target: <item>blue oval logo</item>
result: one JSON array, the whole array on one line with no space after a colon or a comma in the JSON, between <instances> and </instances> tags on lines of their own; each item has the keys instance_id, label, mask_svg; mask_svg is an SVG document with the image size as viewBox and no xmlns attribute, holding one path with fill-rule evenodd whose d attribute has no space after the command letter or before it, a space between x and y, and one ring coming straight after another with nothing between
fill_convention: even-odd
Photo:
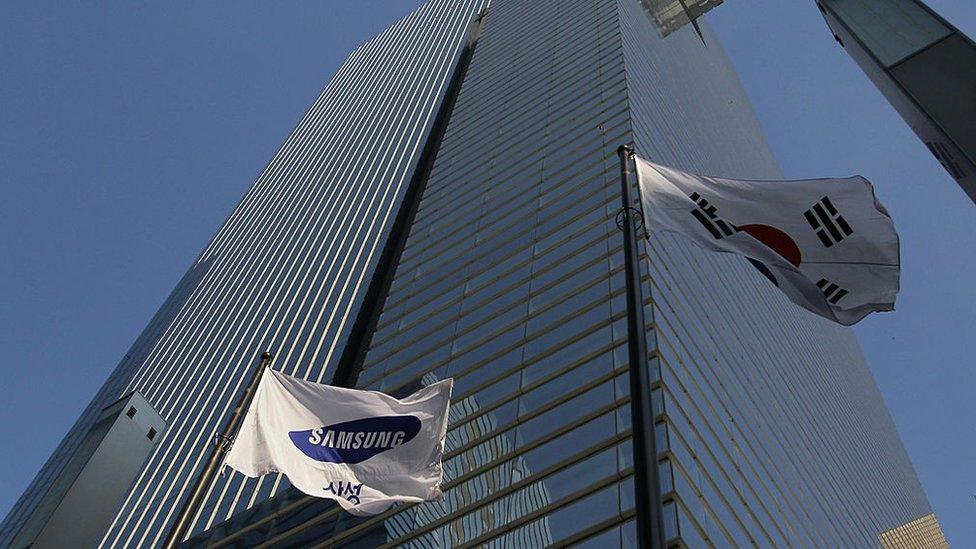
<instances>
[{"instance_id":1,"label":"blue oval logo","mask_svg":"<svg viewBox=\"0 0 976 549\"><path fill-rule=\"evenodd\" d=\"M420 418L410 415L386 416L360 419L307 430L288 432L289 436L296 447L309 457L321 462L355 464L369 459L380 453L397 447L410 441L419 433L421 426Z\"/></svg>"}]
</instances>

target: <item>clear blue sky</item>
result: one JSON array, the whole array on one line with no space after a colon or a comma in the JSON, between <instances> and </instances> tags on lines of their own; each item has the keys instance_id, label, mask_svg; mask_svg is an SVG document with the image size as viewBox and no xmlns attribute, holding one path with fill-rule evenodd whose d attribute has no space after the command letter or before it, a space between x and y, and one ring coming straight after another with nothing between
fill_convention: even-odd
<instances>
[{"instance_id":1,"label":"clear blue sky","mask_svg":"<svg viewBox=\"0 0 976 549\"><path fill-rule=\"evenodd\" d=\"M319 3L123 3L88 6L34 2L0 4L0 346L0 459L0 514L4 516L136 336L275 151L348 52L420 3L416 0L336 0ZM797 178L862 174L874 181L901 234L904 269L897 313L871 315L855 329L922 483L953 545L976 548L976 398L976 371L968 341L976 324L976 209L831 37L812 1L730 0L707 16L734 62L786 175ZM930 4L970 36L976 35L976 8L971 0L930 0Z\"/></svg>"}]
</instances>

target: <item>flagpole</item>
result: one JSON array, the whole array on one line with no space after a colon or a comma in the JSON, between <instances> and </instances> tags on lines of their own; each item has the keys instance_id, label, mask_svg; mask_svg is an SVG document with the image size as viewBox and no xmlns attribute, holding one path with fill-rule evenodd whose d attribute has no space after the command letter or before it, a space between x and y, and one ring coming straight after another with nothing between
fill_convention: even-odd
<instances>
[{"instance_id":1,"label":"flagpole","mask_svg":"<svg viewBox=\"0 0 976 549\"><path fill-rule=\"evenodd\" d=\"M214 436L214 446L202 473L198 478L189 497L184 504L176 520L171 528L163 545L165 549L175 548L181 542L192 519L202 502L205 491L215 476L223 461L224 456L230 448L244 414L249 407L257 387L265 371L269 367L273 357L269 352L263 352L258 366L255 370L248 386L234 410L227 424L221 433Z\"/></svg>"},{"instance_id":2,"label":"flagpole","mask_svg":"<svg viewBox=\"0 0 976 549\"><path fill-rule=\"evenodd\" d=\"M635 478L635 496L638 545L643 548L664 549L663 516L658 477L658 463L654 432L654 418L651 401L651 383L647 359L647 340L639 261L637 233L644 223L641 211L636 208L629 176L631 172L629 166L634 154L633 146L623 145L618 148L621 171L621 192L622 208L616 218L618 228L623 232L626 282L629 370Z\"/></svg>"}]
</instances>

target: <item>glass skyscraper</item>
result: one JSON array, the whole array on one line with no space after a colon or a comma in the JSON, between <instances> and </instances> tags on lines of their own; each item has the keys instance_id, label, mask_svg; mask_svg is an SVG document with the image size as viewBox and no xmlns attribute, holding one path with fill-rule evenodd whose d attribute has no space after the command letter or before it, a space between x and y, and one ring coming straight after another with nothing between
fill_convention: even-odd
<instances>
[{"instance_id":1,"label":"glass skyscraper","mask_svg":"<svg viewBox=\"0 0 976 549\"><path fill-rule=\"evenodd\" d=\"M836 40L860 67L969 197L976 203L976 130L972 123L976 116L976 43L919 0L816 0Z\"/></svg>"},{"instance_id":2,"label":"glass skyscraper","mask_svg":"<svg viewBox=\"0 0 976 549\"><path fill-rule=\"evenodd\" d=\"M662 36L638 0L432 0L352 53L149 325L2 525L0 544L9 544L57 477L67 457L105 405L136 389L167 420L167 430L119 507L102 547L149 546L160 542L201 466L210 440L241 393L260 352L271 351L276 369L314 381L343 383L400 394L449 376L456 382L446 450L444 500L392 509L373 518L352 517L329 502L298 494L281 475L251 480L229 470L209 487L205 504L194 520L189 546L534 546L552 545L632 546L636 542L622 245L614 220L620 201L617 146L633 141L639 155L677 168L728 177L777 178L781 176L734 72L707 26L702 29L707 48L690 27ZM699 251L677 237L651 233L642 260L666 535L673 545L692 547L927 547L925 540L942 539L931 510L851 332L794 307L744 260Z\"/></svg>"}]
</instances>

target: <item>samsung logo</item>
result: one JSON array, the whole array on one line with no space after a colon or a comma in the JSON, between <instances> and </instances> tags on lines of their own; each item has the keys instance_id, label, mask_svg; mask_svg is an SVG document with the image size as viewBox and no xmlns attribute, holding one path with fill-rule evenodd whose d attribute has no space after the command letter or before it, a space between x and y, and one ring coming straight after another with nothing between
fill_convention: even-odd
<instances>
[{"instance_id":1,"label":"samsung logo","mask_svg":"<svg viewBox=\"0 0 976 549\"><path fill-rule=\"evenodd\" d=\"M371 458L378 454L400 446L410 441L419 433L421 422L419 418L410 415L367 418L325 426L315 429L288 432L289 437L297 448L309 457L318 461L332 463L358 463Z\"/></svg>"}]
</instances>

